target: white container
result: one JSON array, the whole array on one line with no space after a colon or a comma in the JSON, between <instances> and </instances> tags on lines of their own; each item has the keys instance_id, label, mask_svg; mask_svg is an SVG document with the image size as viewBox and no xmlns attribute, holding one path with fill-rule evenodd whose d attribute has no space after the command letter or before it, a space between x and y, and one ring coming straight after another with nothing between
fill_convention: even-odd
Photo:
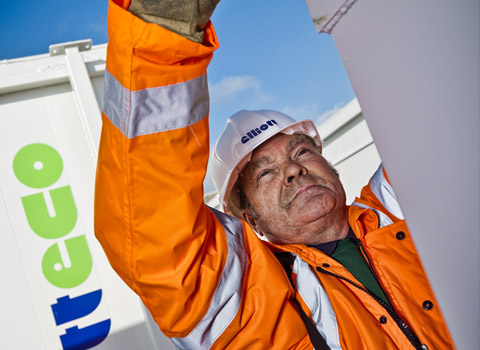
<instances>
[{"instance_id":1,"label":"white container","mask_svg":"<svg viewBox=\"0 0 480 350\"><path fill-rule=\"evenodd\" d=\"M106 45L91 47L91 40L51 46L50 54L0 61L0 196L0 262L3 282L0 291L0 327L2 335L0 345L1 349L67 349L75 347L81 349L129 350L134 349L176 349L160 331L139 299L113 272L93 233L93 199L97 152L101 126L99 105L102 101L103 77L105 66Z\"/></svg>"}]
</instances>

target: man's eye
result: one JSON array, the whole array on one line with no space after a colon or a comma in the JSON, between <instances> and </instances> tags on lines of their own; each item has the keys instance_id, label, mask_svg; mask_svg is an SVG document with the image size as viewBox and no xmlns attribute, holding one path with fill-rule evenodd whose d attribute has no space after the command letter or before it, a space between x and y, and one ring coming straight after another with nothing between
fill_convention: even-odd
<instances>
[{"instance_id":1,"label":"man's eye","mask_svg":"<svg viewBox=\"0 0 480 350\"><path fill-rule=\"evenodd\" d=\"M304 154L309 153L310 151L309 149L303 148L305 149L301 149L298 153L298 156L300 156Z\"/></svg>"},{"instance_id":2,"label":"man's eye","mask_svg":"<svg viewBox=\"0 0 480 350\"><path fill-rule=\"evenodd\" d=\"M258 178L261 178L269 174L270 172L270 170L264 170L260 172Z\"/></svg>"}]
</instances>

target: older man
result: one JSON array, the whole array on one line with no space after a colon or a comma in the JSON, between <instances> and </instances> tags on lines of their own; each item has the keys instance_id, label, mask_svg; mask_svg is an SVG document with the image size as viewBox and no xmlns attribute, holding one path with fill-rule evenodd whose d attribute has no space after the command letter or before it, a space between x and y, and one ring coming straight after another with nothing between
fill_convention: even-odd
<instances>
[{"instance_id":1,"label":"older man","mask_svg":"<svg viewBox=\"0 0 480 350\"><path fill-rule=\"evenodd\" d=\"M452 349L453 344L384 171L379 169L353 206L346 206L344 190L336 173L322 156L320 139L312 121L297 122L282 113L271 111L242 111L231 117L215 148L212 173L225 211L239 218L208 208L203 202L202 184L208 159L208 99L206 69L217 43L211 22L205 23L215 6L209 1L126 1L118 0L109 7L109 38L102 135L99 154L95 203L95 231L112 265L125 282L141 297L161 329L180 349Z\"/></svg>"}]
</instances>

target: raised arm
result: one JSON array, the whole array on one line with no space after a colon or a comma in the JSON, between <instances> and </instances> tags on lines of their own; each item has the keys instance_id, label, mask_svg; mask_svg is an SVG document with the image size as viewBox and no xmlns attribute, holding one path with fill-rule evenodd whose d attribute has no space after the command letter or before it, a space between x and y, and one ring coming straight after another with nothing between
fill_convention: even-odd
<instances>
[{"instance_id":1,"label":"raised arm","mask_svg":"<svg viewBox=\"0 0 480 350\"><path fill-rule=\"evenodd\" d=\"M183 337L189 334L204 317L220 280L227 257L227 242L223 228L218 227L214 214L203 204L203 184L209 151L208 120L209 105L206 69L218 44L211 24L206 24L202 43L197 43L153 23L147 23L111 1L108 19L109 38L103 112L103 126L98 161L95 202L95 232L105 251L111 264L124 281L140 296L165 334L171 337Z\"/></svg>"},{"instance_id":2,"label":"raised arm","mask_svg":"<svg viewBox=\"0 0 480 350\"><path fill-rule=\"evenodd\" d=\"M124 281L140 296L161 329L181 349L310 349L311 345L304 325L291 299L293 291L282 267L270 251L244 222L209 208L203 202L202 182L205 175L209 151L208 124L208 100L206 68L218 43L210 22L204 27L203 42L195 42L164 28L156 23L147 23L122 7L110 2L109 17L109 37L103 115L103 125L97 171L95 205L95 232L111 264Z\"/></svg>"}]
</instances>

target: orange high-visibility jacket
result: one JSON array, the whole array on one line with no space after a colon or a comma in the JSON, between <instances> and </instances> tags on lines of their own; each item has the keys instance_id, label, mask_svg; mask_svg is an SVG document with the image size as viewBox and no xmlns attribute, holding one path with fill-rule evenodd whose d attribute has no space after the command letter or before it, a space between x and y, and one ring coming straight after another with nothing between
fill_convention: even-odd
<instances>
[{"instance_id":1,"label":"orange high-visibility jacket","mask_svg":"<svg viewBox=\"0 0 480 350\"><path fill-rule=\"evenodd\" d=\"M218 46L213 27L207 25L203 45L193 42L154 24L148 24L110 2L108 23L109 33L103 114L103 126L98 161L95 202L95 232L116 272L141 298L162 330L181 349L279 349L313 349L306 328L292 299L296 295L304 309L332 349L415 349L410 338L416 337L431 350L453 349L452 341L390 186L382 171L378 171L355 204L349 208L349 221L394 309L384 307L340 264L317 249L301 245L273 246L261 241L246 223L204 205L202 185L209 155L208 114L209 104L206 71L213 52ZM296 257L293 266L294 289L272 250L291 251Z\"/></svg>"}]
</instances>

